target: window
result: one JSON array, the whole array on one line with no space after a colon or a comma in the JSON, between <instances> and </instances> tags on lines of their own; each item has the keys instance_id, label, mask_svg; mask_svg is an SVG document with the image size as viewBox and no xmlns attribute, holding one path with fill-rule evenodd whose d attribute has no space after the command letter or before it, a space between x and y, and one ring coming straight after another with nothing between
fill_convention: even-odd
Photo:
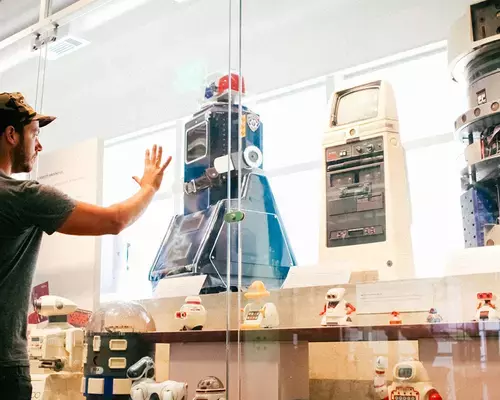
<instances>
[{"instance_id":1,"label":"window","mask_svg":"<svg viewBox=\"0 0 500 400\"><path fill-rule=\"evenodd\" d=\"M260 114L263 125L263 136L264 170L268 171L278 168L287 167L315 160L321 159L321 143L323 131L328 122L327 101L325 86L321 85L271 100L264 100L257 103L253 111Z\"/></svg>"}]
</instances>

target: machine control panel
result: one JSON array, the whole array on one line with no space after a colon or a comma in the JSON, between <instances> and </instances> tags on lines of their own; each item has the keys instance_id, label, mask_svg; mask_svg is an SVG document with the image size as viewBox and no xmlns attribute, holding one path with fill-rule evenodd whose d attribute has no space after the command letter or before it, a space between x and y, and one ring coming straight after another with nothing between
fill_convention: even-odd
<instances>
[{"instance_id":1,"label":"machine control panel","mask_svg":"<svg viewBox=\"0 0 500 400\"><path fill-rule=\"evenodd\" d=\"M369 139L326 148L326 171L327 239L327 247L336 247L378 242L386 240L385 188L384 183L384 143L382 137Z\"/></svg>"}]
</instances>

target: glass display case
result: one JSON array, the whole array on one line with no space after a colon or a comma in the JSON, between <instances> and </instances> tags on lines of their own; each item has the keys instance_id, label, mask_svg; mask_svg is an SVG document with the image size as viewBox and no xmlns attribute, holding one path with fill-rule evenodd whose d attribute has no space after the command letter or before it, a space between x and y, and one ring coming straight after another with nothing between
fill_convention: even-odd
<instances>
[{"instance_id":1,"label":"glass display case","mask_svg":"<svg viewBox=\"0 0 500 400\"><path fill-rule=\"evenodd\" d=\"M145 149L157 143L172 159L159 192L139 220L119 234L101 237L45 236L33 285L32 313L49 319L30 319L30 350L34 390L45 399L220 400L224 399L329 400L334 398L387 400L494 399L499 354L500 316L497 308L500 280L498 160L500 8L496 1L390 2L300 1L82 0L47 8L33 28L0 41L0 84L4 91L22 91L39 110L59 117L40 137L45 148L31 178L58 187L79 200L109 206L133 195L138 188L132 177L142 172ZM73 305L55 314L68 324L54 332L54 310L41 312L44 299ZM77 372L69 367L78 351L84 355ZM26 54L13 63L16 48Z\"/></svg>"}]
</instances>

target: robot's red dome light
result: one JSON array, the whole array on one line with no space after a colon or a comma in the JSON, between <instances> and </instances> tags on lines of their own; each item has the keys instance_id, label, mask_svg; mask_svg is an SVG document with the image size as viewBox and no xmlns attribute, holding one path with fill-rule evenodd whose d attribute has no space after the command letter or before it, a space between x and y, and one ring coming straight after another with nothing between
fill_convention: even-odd
<instances>
[{"instance_id":1,"label":"robot's red dome light","mask_svg":"<svg viewBox=\"0 0 500 400\"><path fill-rule=\"evenodd\" d=\"M431 400L443 400L440 394L434 389L427 394L429 395L428 399Z\"/></svg>"}]
</instances>

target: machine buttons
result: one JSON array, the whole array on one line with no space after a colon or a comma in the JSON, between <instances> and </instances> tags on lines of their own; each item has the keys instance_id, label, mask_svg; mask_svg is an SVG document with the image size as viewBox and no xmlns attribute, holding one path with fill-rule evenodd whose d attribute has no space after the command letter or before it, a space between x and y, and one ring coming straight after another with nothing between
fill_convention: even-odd
<instances>
[{"instance_id":1,"label":"machine buttons","mask_svg":"<svg viewBox=\"0 0 500 400\"><path fill-rule=\"evenodd\" d=\"M125 351L127 348L127 340L123 339L111 339L109 342L109 346L110 350L115 351Z\"/></svg>"},{"instance_id":2,"label":"machine buttons","mask_svg":"<svg viewBox=\"0 0 500 400\"><path fill-rule=\"evenodd\" d=\"M348 155L348 152L346 150L342 150L343 151L340 151L339 155L341 156L339 157L344 157Z\"/></svg>"},{"instance_id":3,"label":"machine buttons","mask_svg":"<svg viewBox=\"0 0 500 400\"><path fill-rule=\"evenodd\" d=\"M369 152L373 152L374 150L374 145L372 144L368 144L367 147L367 151Z\"/></svg>"},{"instance_id":4,"label":"machine buttons","mask_svg":"<svg viewBox=\"0 0 500 400\"><path fill-rule=\"evenodd\" d=\"M357 153L362 153L363 151L362 147L360 146L356 146L356 148L355 148Z\"/></svg>"},{"instance_id":5,"label":"machine buttons","mask_svg":"<svg viewBox=\"0 0 500 400\"><path fill-rule=\"evenodd\" d=\"M101 343L101 337L97 335L93 337L93 350L94 352L98 352L100 351Z\"/></svg>"},{"instance_id":6,"label":"machine buttons","mask_svg":"<svg viewBox=\"0 0 500 400\"><path fill-rule=\"evenodd\" d=\"M122 369L126 368L127 362L126 363L126 358L122 357L111 357L113 358L109 358L108 365L109 368L112 369Z\"/></svg>"}]
</instances>

